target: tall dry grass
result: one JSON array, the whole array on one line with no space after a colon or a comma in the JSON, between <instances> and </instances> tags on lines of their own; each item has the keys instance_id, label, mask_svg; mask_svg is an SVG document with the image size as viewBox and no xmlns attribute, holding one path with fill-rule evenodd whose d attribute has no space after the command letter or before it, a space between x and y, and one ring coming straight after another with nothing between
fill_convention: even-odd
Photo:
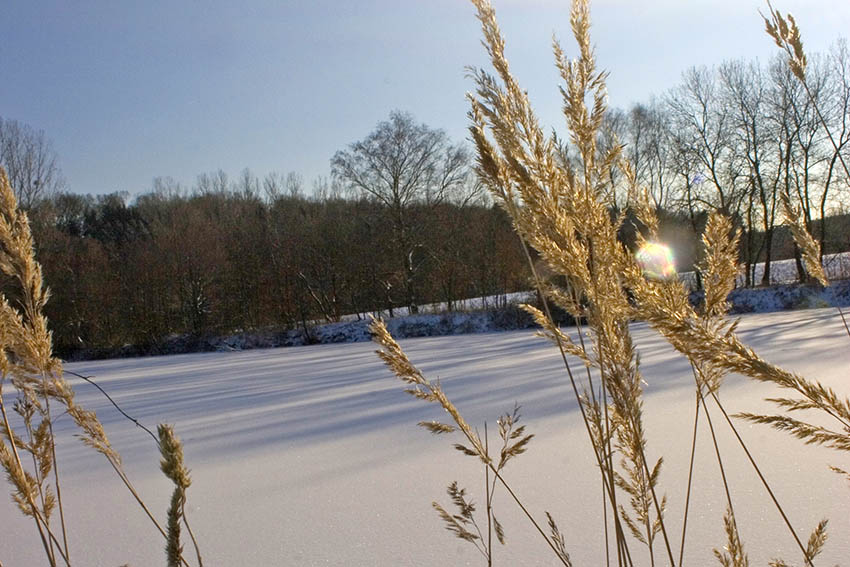
<instances>
[{"instance_id":1,"label":"tall dry grass","mask_svg":"<svg viewBox=\"0 0 850 567\"><path fill-rule=\"evenodd\" d=\"M804 565L812 565L827 541L826 519L805 538L792 524L735 425L741 420L771 426L804 440L843 452L850 451L850 402L845 395L767 362L738 339L735 322L728 320L726 299L737 275L737 235L729 218L712 212L703 235L705 300L695 309L657 240L658 219L617 144L605 151L596 145L606 110L605 73L595 67L587 0L574 0L570 18L579 56L571 60L556 39L552 49L562 82L563 112L569 134L569 154L562 139L544 133L523 90L510 71L503 38L489 1L474 0L493 70L469 69L477 89L470 96L470 131L477 150L477 170L498 203L510 214L543 301L541 309L525 306L561 354L565 375L576 397L603 489L602 507L607 531L605 565L683 564L697 430L701 423L709 428L728 506L722 520L726 540L714 543L716 560L723 566L748 566L745 543L741 538L716 429L724 426L733 432L787 527L787 534L767 534L771 538L788 537L798 545ZM180 536L184 528L191 537L199 566L202 558L185 515L186 492L191 483L180 442L171 427L160 425L154 438L162 454L161 470L175 485L164 527L154 516L135 489L95 413L77 406L59 360L52 355L51 338L42 309L48 299L26 215L19 210L4 170L0 169L0 269L15 289L14 297L0 296L0 460L20 512L34 521L48 565L73 565L52 428L58 413L67 413L79 429L81 440L105 458L165 540L167 565L187 565ZM572 565L564 535L548 511L544 521L526 505L504 475L505 466L526 451L534 436L522 426L518 407L496 420L499 440L491 447L487 424L482 437L437 383L429 380L412 363L378 319L371 326L380 357L414 397L438 405L450 416L450 423L432 421L419 423L434 434L460 436L454 448L476 460L485 478L484 519L465 489L452 482L446 489L454 511L436 502L432 504L449 532L475 546L492 566L494 540L506 544L506 534L493 509L493 494L504 490L538 532L543 542L563 565ZM663 487L663 459L648 458L640 361L628 327L632 321L646 321L691 363L695 396L693 436L683 518L669 519ZM780 413L729 415L718 394L730 372L782 388L788 395L769 399ZM806 86L806 59L796 22L769 7L766 29L786 55L796 77ZM640 226L637 250L627 249L617 238L627 214L615 208L609 170L619 168L630 183L630 201ZM784 210L811 276L827 286L816 247L787 194L783 196ZM553 323L550 304L568 311L580 325L577 343ZM542 278L535 270L531 247L566 284L560 286ZM832 426L817 425L804 416L827 416ZM675 521L682 538L674 542L670 524ZM710 406L723 418L720 424L711 420ZM850 478L850 473L836 466L835 471ZM771 565L788 565L778 558Z\"/></svg>"},{"instance_id":2,"label":"tall dry grass","mask_svg":"<svg viewBox=\"0 0 850 567\"><path fill-rule=\"evenodd\" d=\"M181 524L192 535L184 513L186 490L190 483L188 471L183 464L182 445L170 427L161 424L157 441L162 457L162 471L176 486L164 528L146 505L132 483L95 413L76 405L73 389L64 377L61 361L53 356L51 338L43 309L50 295L43 282L41 267L35 259L34 244L26 214L19 209L5 171L0 167L0 269L5 276L4 287L13 297L0 294L0 454L0 463L12 488L12 497L22 515L31 518L39 536L47 562L51 567L76 564L69 541L62 496L60 467L56 457L54 427L57 416L67 414L79 429L78 437L88 446L103 456L165 540L168 565L189 565L183 555L180 540ZM195 544L198 565L203 565ZM3 390L9 385L11 394Z\"/></svg>"},{"instance_id":3,"label":"tall dry grass","mask_svg":"<svg viewBox=\"0 0 850 567\"><path fill-rule=\"evenodd\" d=\"M749 565L716 432L721 426L731 429L786 526L786 533L765 536L794 540L804 564L811 566L827 540L826 520L818 524L807 539L791 522L737 428L740 420L770 425L806 441L842 451L850 451L850 401L819 383L768 363L739 339L735 322L727 318L727 298L738 272L738 235L729 219L719 212L711 213L703 236L704 258L700 267L705 287L705 302L694 308L657 238L658 219L646 192L636 184L634 172L618 145L605 149L597 145L606 111L606 73L597 69L590 37L590 14L587 0L573 0L570 21L579 56L572 60L556 38L553 48L568 135L567 147L555 134L547 135L534 113L527 94L512 75L505 53L505 43L489 0L473 0L493 70L469 69L476 91L468 96L471 135L477 150L477 171L496 201L507 211L526 251L529 266L543 301L543 309L525 306L561 353L565 374L578 403L604 492L602 511L613 532L605 534L607 555L598 562L626 566L645 564L681 565L686 544L697 429L702 423L709 428L727 502L723 523L726 541L713 543L715 557L722 566ZM640 361L628 325L643 320L660 333L691 365L695 395L693 434L683 518L668 518L662 485L663 458L648 458ZM504 436L502 453L493 452L437 383L429 381L406 356L379 319L371 327L381 357L393 373L409 385L408 393L443 407L452 421L420 423L434 434L460 433L463 441L454 447L479 461L494 479L492 487L506 490L563 565L572 565L562 535L549 512L545 528L501 474L506 449L513 457L523 451L532 437L524 432ZM475 519L476 509L464 490L452 482L448 494L459 513L453 515L434 503L446 527L458 537L476 545L490 565L492 530L503 541L503 529L492 521L491 484L487 482L486 534ZM729 415L718 394L725 377L732 372L784 389L789 395L770 399L782 413ZM805 58L795 22L781 18L770 6L768 31L787 52L793 73L805 83ZM629 201L640 226L636 250L625 247L617 237L628 216L615 207L609 171L617 167L629 182ZM810 275L826 286L817 245L805 229L787 194L783 196L784 209ZM577 343L554 324L550 305L566 309L580 324ZM531 247L566 284L559 286L544 280L535 270ZM832 429L796 417L801 412L823 413L832 419ZM721 424L711 421L710 406L723 418ZM683 534L680 541L672 541L673 531Z\"/></svg>"}]
</instances>

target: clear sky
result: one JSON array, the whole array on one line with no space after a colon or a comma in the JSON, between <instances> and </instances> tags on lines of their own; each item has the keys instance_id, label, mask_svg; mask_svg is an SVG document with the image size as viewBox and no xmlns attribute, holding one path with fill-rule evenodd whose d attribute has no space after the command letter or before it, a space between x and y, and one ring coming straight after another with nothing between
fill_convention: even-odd
<instances>
[{"instance_id":1,"label":"clear sky","mask_svg":"<svg viewBox=\"0 0 850 567\"><path fill-rule=\"evenodd\" d=\"M6 0L0 20L0 115L44 130L53 143L70 190L85 193L149 191L154 177L169 176L190 187L199 173L222 169L234 177L246 166L260 177L271 171L301 173L307 181L329 173L333 153L366 135L394 109L406 110L431 127L445 129L454 140L466 139L466 92L473 86L464 73L465 65L486 65L474 8L464 0L422 0L132 1ZM731 58L769 58L777 49L763 31L758 0L599 0L590 4L599 65L610 71L610 105L624 107L675 86L683 70L693 65L712 65ZM575 54L569 31L569 0L493 0L506 40L511 67L532 98L545 125L561 129L557 83L550 45L553 32ZM774 0L775 7L796 15L808 51L823 51L850 28L850 0Z\"/></svg>"}]
</instances>

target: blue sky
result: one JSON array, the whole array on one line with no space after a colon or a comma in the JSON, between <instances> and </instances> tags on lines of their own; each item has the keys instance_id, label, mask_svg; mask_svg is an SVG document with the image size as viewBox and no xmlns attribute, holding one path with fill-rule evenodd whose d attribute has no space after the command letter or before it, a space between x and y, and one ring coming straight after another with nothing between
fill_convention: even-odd
<instances>
[{"instance_id":1,"label":"blue sky","mask_svg":"<svg viewBox=\"0 0 850 567\"><path fill-rule=\"evenodd\" d=\"M395 108L409 111L420 121L446 130L455 141L466 138L466 92L473 87L463 72L466 65L486 65L474 8L465 0L297 0L228 2L212 1L6 1L0 28L0 115L44 130L52 140L70 190L85 193L125 191L134 194L150 190L153 177L168 176L189 187L199 173L222 169L234 177L246 166L260 177L271 171L300 173L308 181L328 173L332 154L366 135ZM712 65L731 58L768 58L777 50L762 30L758 0L601 0L590 4L599 65L609 70L610 105L625 107L676 85L682 71L693 65ZM545 125L561 128L556 74L549 45L554 32L572 54L568 0L492 0L508 43L507 52L515 73L529 93ZM775 7L797 16L808 51L823 51L850 28L850 1L776 0Z\"/></svg>"}]
</instances>

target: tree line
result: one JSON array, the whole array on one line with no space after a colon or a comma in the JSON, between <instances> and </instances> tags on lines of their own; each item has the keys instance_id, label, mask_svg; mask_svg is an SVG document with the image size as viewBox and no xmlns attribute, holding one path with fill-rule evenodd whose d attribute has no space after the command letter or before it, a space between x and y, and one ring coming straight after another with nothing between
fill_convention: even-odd
<instances>
[{"instance_id":1,"label":"tree line","mask_svg":"<svg viewBox=\"0 0 850 567\"><path fill-rule=\"evenodd\" d=\"M520 246L503 211L479 202L411 205L406 213L418 230L411 277L402 256L404 249L392 229L385 208L369 199L326 194L306 196L298 190L268 197L229 182L226 191L171 193L162 190L138 196L131 202L121 193L96 197L62 193L43 200L30 210L39 258L53 295L47 308L57 348L62 351L129 344L151 345L173 333L207 334L273 326L285 328L306 327L317 321L338 321L342 315L384 310L392 312L406 306L411 286L419 303L445 302L452 307L459 298L502 294L526 287ZM246 171L242 179L257 187L260 182Z\"/></svg>"},{"instance_id":2,"label":"tree line","mask_svg":"<svg viewBox=\"0 0 850 567\"><path fill-rule=\"evenodd\" d=\"M608 128L600 141L600 148L613 143L625 143L625 154L633 165L639 185L647 189L656 208L674 211L690 219L695 232L701 231L700 221L706 211L720 210L731 216L743 231L741 262L745 264L747 285L769 283L771 261L777 258L777 228L782 222L780 195L785 190L821 245L821 254L847 250L850 239L847 229L827 232L828 223L818 221L830 215L847 213L849 181L839 163L839 156L850 157L850 52L844 40L837 42L827 54L811 55L806 73L811 98L780 55L765 63L754 61L728 61L714 68L692 68L684 73L681 82L661 97L625 110L614 110L607 115ZM619 186L620 206L629 207L623 179L612 178L612 185ZM753 264L765 262L764 276L760 282L752 281ZM833 136L830 141L824 122ZM799 252L795 251L800 274Z\"/></svg>"},{"instance_id":3,"label":"tree line","mask_svg":"<svg viewBox=\"0 0 850 567\"><path fill-rule=\"evenodd\" d=\"M0 159L23 206L28 209L46 279L54 294L47 308L59 351L130 344L150 345L174 333L206 334L272 326L293 328L374 311L416 311L418 305L442 302L451 310L459 299L502 294L528 288L526 258L505 214L491 204L478 183L468 149L405 113L394 111L367 136L336 153L331 160L331 179L318 179L309 193L299 175L270 174L261 179L247 169L234 179L222 171L200 175L191 189L166 178L155 179L152 190L132 198L122 193L94 196L65 192L55 153L43 133L14 121L0 119ZM794 244L781 227L780 193L786 188L826 253L850 249L847 209L848 180L836 163L840 154L850 158L850 58L846 44L840 41L828 54L811 58L808 72L815 106L779 58L766 63L732 61L713 68L691 68L666 95L624 110L611 110L597 144L600 151L620 143L634 168L636 186L647 191L662 218L661 237L676 250L678 269L690 270L700 255L699 238L709 211L722 209L743 231L740 255L749 285L769 282L771 261L796 255L801 282L805 274ZM618 210L628 211L635 185L612 169L609 187ZM753 267L756 262L766 262L763 280L754 282ZM563 143L561 158L572 160L575 149ZM822 120L834 134L834 145L827 139ZM622 234L628 245L634 234Z\"/></svg>"}]
</instances>

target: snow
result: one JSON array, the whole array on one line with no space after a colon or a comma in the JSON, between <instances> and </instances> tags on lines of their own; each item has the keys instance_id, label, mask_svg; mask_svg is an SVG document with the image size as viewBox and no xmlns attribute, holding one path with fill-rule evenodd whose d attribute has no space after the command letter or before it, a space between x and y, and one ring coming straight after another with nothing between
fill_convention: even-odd
<instances>
[{"instance_id":1,"label":"snow","mask_svg":"<svg viewBox=\"0 0 850 567\"><path fill-rule=\"evenodd\" d=\"M328 344L370 341L367 315L358 320L353 318L334 323L318 324L310 328L307 335L302 329L284 330L274 329L249 331L217 336L202 336L176 335L147 350L130 345L116 350L83 350L74 354L75 360L109 357L121 357L154 354L177 354L193 352L221 352L313 344ZM387 328L397 338L456 335L522 329L534 327L533 319L517 305L521 302L536 303L536 296L531 291L498 297L499 307L481 310L401 315L386 319ZM736 288L729 296L732 314L757 313L821 307L850 306L850 280L841 280L824 289L819 286L775 285L768 288ZM495 305L495 297L470 300L467 305ZM702 300L702 292L692 292L691 301L697 306Z\"/></svg>"},{"instance_id":2,"label":"snow","mask_svg":"<svg viewBox=\"0 0 850 567\"><path fill-rule=\"evenodd\" d=\"M491 310L501 308L513 304L523 303L534 300L537 292L531 291L520 291L508 293L458 299L452 302L453 311ZM448 302L437 302L418 305L419 314L440 314L450 311ZM371 312L356 314L350 314L342 316L341 321L352 321L367 318L370 314L389 319L389 310L384 310L379 312ZM393 309L393 317L412 315L407 307L398 307Z\"/></svg>"},{"instance_id":3,"label":"snow","mask_svg":"<svg viewBox=\"0 0 850 567\"><path fill-rule=\"evenodd\" d=\"M483 565L474 548L445 532L430 505L432 499L448 505L445 486L457 479L479 503L483 498L483 473L476 461L450 448L455 438L435 437L415 425L419 420L444 419L444 413L403 393L402 386L379 362L369 342L70 363L68 369L94 377L127 412L152 428L159 421L172 423L186 444L186 457L193 479L187 510L207 565ZM600 483L577 408L556 349L529 330L401 340L402 347L432 380L437 378L470 422L482 430L518 402L530 432L537 434L527 453L508 465L504 475L540 522L548 509L559 522L575 565L603 565ZM56 430L72 557L78 565L164 565L163 541L102 458L75 440L68 418L61 417ZM818 565L829 565L850 556L849 485L826 465L849 467L847 456L811 446L763 427L737 422L739 428L804 541L821 517L829 517L831 538ZM662 485L669 498L667 515L674 555L678 550L694 404L693 383L688 366L646 325L633 325L646 381L645 411L650 460L664 454ZM742 338L766 358L847 393L850 341L834 308L741 316ZM775 556L800 564L798 551L727 427L713 411L741 531L752 565L762 565ZM159 470L155 444L145 433L126 420L90 385L73 379L79 404L96 410L141 494L159 517L164 518L171 489ZM713 565L712 548L724 545L722 520L725 504L704 420L701 427L685 564ZM508 546L495 549L496 565L556 565L542 541L502 490L495 498L496 513L506 530ZM7 567L45 565L35 529L5 497L0 502L0 561ZM729 411L772 411L762 398L778 394L775 388L731 376L720 393ZM649 565L648 555L633 542L634 564Z\"/></svg>"},{"instance_id":4,"label":"snow","mask_svg":"<svg viewBox=\"0 0 850 567\"><path fill-rule=\"evenodd\" d=\"M523 329L534 326L533 319L518 307L523 303L537 304L537 294L532 290L464 299L453 302L453 310L449 311L447 302L419 305L419 314L410 314L406 307L394 309L392 318L387 311L343 315L338 322L311 321L307 323L308 330L272 328L239 331L221 335L172 335L153 345L128 345L118 348L103 348L83 349L72 354L72 360L175 354L198 352L222 352L266 348L370 341L368 327L370 316L383 316L391 333L398 338L453 335ZM771 287L745 288L742 275L728 299L733 314L770 312L806 308L850 306L850 252L824 256L824 270L832 283L828 288L795 284L797 277L795 260L782 260L771 263ZM683 272L678 277L691 289L696 290L695 272ZM697 306L701 301L702 292L692 291L691 301ZM756 264L754 281L760 281L764 264Z\"/></svg>"},{"instance_id":5,"label":"snow","mask_svg":"<svg viewBox=\"0 0 850 567\"><path fill-rule=\"evenodd\" d=\"M825 274L830 281L847 280L850 276L850 252L827 254L823 256L823 266ZM771 261L770 284L791 284L797 281L798 277L796 263L794 259ZM764 272L764 263L756 263L753 268L752 281L757 284L761 282ZM682 272L679 277L694 289L696 288L696 277L694 272ZM744 272L745 268L741 265L741 271L736 280L736 284L739 288L744 286L746 281Z\"/></svg>"}]
</instances>

